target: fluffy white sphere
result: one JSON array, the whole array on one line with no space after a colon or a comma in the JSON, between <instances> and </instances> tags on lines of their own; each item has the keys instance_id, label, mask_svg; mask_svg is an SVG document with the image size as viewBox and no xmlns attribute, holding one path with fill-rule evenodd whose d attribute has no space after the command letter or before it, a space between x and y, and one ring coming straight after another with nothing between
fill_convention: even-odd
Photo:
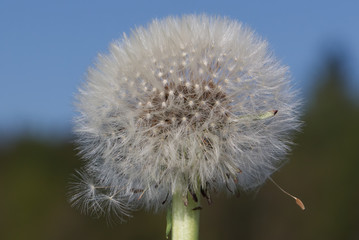
<instances>
[{"instance_id":1,"label":"fluffy white sphere","mask_svg":"<svg viewBox=\"0 0 359 240\"><path fill-rule=\"evenodd\" d=\"M102 212L113 211L123 213L126 207L145 207L157 209L169 203L174 192L190 193L194 195L199 192L210 201L210 190L234 192L238 189L248 190L259 186L282 164L290 142L289 134L299 126L297 110L298 102L291 87L287 67L281 66L268 49L267 42L259 38L253 31L236 21L224 18L190 15L179 18L169 17L163 20L155 20L145 28L137 28L127 37L112 43L108 54L99 56L95 66L89 70L87 79L77 95L77 107L79 114L76 120L75 130L81 151L87 163L79 185L74 188L76 192L71 200L76 204Z\"/></svg>"}]
</instances>

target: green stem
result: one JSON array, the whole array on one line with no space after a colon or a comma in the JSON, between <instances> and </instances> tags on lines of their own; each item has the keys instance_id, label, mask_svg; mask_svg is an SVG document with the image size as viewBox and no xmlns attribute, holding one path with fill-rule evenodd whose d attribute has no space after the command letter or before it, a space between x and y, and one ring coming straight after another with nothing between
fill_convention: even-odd
<instances>
[{"instance_id":1,"label":"green stem","mask_svg":"<svg viewBox=\"0 0 359 240\"><path fill-rule=\"evenodd\" d=\"M199 202L195 203L190 195L188 198L188 205L185 207L183 198L181 194L177 193L173 195L172 202L172 240L197 240L199 232L199 220L200 210L192 210L199 206Z\"/></svg>"}]
</instances>

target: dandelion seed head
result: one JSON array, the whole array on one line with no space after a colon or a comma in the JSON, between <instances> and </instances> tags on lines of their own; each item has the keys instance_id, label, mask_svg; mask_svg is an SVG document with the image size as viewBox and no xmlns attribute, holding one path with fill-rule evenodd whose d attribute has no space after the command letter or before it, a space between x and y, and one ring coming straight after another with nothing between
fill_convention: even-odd
<instances>
[{"instance_id":1,"label":"dandelion seed head","mask_svg":"<svg viewBox=\"0 0 359 240\"><path fill-rule=\"evenodd\" d=\"M114 211L117 215L128 214L129 210L143 207L156 210L166 207L175 191L186 193L189 189L201 189L205 192L215 190L233 192L237 189L248 190L258 187L275 171L280 167L290 146L291 133L299 128L298 111L299 102L291 87L288 69L277 61L268 49L267 42L258 37L254 32L240 23L226 18L189 15L179 18L171 17L161 20L155 20L145 28L139 26L130 36L112 43L108 54L99 56L95 67L89 70L87 79L79 92L76 105L79 112L76 122L75 129L81 153L87 162L81 182L93 182L86 187L77 187L71 202L82 203L83 208L90 208L100 212ZM276 109L278 114L270 114Z\"/></svg>"}]
</instances>

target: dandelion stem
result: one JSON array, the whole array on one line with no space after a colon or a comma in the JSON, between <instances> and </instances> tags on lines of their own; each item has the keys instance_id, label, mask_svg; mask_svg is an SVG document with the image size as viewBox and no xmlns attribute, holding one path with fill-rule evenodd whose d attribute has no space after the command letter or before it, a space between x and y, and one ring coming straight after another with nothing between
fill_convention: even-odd
<instances>
[{"instance_id":1,"label":"dandelion stem","mask_svg":"<svg viewBox=\"0 0 359 240\"><path fill-rule=\"evenodd\" d=\"M199 202L196 203L190 196L188 199L188 204L189 205L185 206L182 195L178 193L174 193L172 200L172 240L197 240L199 232L199 222L200 210L198 210Z\"/></svg>"}]
</instances>

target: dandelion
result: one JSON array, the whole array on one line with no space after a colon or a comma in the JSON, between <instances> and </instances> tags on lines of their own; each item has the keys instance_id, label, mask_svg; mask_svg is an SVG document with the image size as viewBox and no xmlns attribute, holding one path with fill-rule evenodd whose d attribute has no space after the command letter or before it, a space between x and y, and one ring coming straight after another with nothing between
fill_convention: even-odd
<instances>
[{"instance_id":1,"label":"dandelion","mask_svg":"<svg viewBox=\"0 0 359 240\"><path fill-rule=\"evenodd\" d=\"M291 86L287 67L281 65L268 50L267 42L261 39L253 31L236 21L225 18L190 15L179 18L169 17L163 20L154 20L147 28L139 27L129 36L124 35L122 40L112 43L108 54L99 56L95 66L88 71L87 81L82 86L77 97L78 115L75 128L80 151L87 163L80 175L80 179L73 189L72 202L85 210L102 215L112 211L121 218L132 210L143 208L156 210L172 208L173 212L169 217L173 224L172 233L173 239L185 238L186 233L193 240L198 233L199 203L200 195L211 204L211 193L223 191L234 195L240 190L251 190L263 184L282 164L289 149L291 133L299 127L297 110L299 103Z\"/></svg>"}]
</instances>

